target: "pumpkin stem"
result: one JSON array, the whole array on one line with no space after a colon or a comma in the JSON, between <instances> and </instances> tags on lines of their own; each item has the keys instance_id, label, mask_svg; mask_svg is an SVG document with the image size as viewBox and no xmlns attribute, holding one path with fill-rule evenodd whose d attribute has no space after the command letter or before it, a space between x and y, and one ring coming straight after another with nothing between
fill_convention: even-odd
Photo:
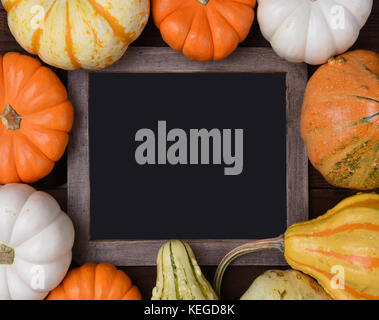
<instances>
[{"instance_id":1,"label":"pumpkin stem","mask_svg":"<svg viewBox=\"0 0 379 320\"><path fill-rule=\"evenodd\" d=\"M210 0L196 0L203 5L207 5Z\"/></svg>"},{"instance_id":2,"label":"pumpkin stem","mask_svg":"<svg viewBox=\"0 0 379 320\"><path fill-rule=\"evenodd\" d=\"M1 243L0 244L0 265L9 265L13 264L14 260L15 253L13 248L11 248Z\"/></svg>"},{"instance_id":3,"label":"pumpkin stem","mask_svg":"<svg viewBox=\"0 0 379 320\"><path fill-rule=\"evenodd\" d=\"M8 104L5 109L3 113L3 114L0 115L0 118L7 130L16 130L20 129L21 120L24 118L21 116Z\"/></svg>"},{"instance_id":4,"label":"pumpkin stem","mask_svg":"<svg viewBox=\"0 0 379 320\"><path fill-rule=\"evenodd\" d=\"M236 248L231 251L226 255L224 257L217 268L214 280L214 285L217 295L220 297L222 279L226 269L229 265L231 263L237 258L246 254L269 249L277 249L284 253L284 239L283 235L275 238L259 240L254 241L240 246Z\"/></svg>"},{"instance_id":5,"label":"pumpkin stem","mask_svg":"<svg viewBox=\"0 0 379 320\"><path fill-rule=\"evenodd\" d=\"M346 61L346 59L345 58L341 56L336 56L338 57L332 57L328 60L328 64L334 65L333 64L337 63L341 65L345 63Z\"/></svg>"}]
</instances>

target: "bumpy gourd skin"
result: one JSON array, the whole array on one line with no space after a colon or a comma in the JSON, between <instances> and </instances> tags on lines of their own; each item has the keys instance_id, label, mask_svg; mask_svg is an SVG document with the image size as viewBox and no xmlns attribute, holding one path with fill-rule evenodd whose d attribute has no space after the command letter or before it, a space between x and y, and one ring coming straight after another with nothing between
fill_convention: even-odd
<instances>
[{"instance_id":1,"label":"bumpy gourd skin","mask_svg":"<svg viewBox=\"0 0 379 320\"><path fill-rule=\"evenodd\" d=\"M301 133L306 145L310 161L330 184L340 187L361 190L372 190L379 187L379 54L370 51L359 50L350 52L338 57L330 59L328 63L319 68L309 81L305 94L301 118Z\"/></svg>"},{"instance_id":2,"label":"bumpy gourd skin","mask_svg":"<svg viewBox=\"0 0 379 320\"><path fill-rule=\"evenodd\" d=\"M368 194L361 194L345 199L324 215L316 219L291 226L285 233L285 258L292 268L299 270L316 278L326 291L335 299L356 299L379 300L379 195L372 193ZM334 270L344 271L344 288L339 288L336 284L335 271Z\"/></svg>"},{"instance_id":3,"label":"bumpy gourd skin","mask_svg":"<svg viewBox=\"0 0 379 320\"><path fill-rule=\"evenodd\" d=\"M16 0L1 0L8 13L8 23L11 31L18 43L27 51L37 55L48 64L61 68L70 70L79 68L100 69L110 65L119 59L125 52L130 43L139 36L146 24L149 16L149 0L143 0Z\"/></svg>"}]
</instances>

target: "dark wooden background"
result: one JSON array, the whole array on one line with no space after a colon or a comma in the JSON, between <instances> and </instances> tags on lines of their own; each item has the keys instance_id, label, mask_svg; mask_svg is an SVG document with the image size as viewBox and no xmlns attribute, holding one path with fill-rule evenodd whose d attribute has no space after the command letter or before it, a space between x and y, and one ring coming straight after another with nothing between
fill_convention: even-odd
<instances>
[{"instance_id":1,"label":"dark wooden background","mask_svg":"<svg viewBox=\"0 0 379 320\"><path fill-rule=\"evenodd\" d=\"M309 175L310 218L316 217L322 214L341 200L346 197L356 193L355 191L339 189L329 185L317 171L310 164ZM223 285L222 299L238 299L250 285L253 280L260 274L266 270L272 268L272 266L246 267L248 266L232 266L226 272ZM44 190L53 195L60 203L63 209L66 209L67 204L66 187L66 155L57 164L53 172L46 178L35 184L36 189ZM353 49L367 49L379 52L379 1L375 0L373 10L367 23L363 29ZM151 291L154 286L156 274L155 266L147 267L119 267L123 269L130 275L135 284L139 286L142 292L144 299L150 299L151 295ZM0 6L0 51L4 52L11 51L22 51L22 49L16 42L10 33L7 24L5 10ZM150 21L139 39L132 44L132 46L152 46L161 47L166 45L162 39L159 32L150 19ZM255 21L251 31L247 38L241 45L247 47L270 47L269 43L261 35L257 21ZM207 278L212 281L216 267L203 267L202 269ZM55 70L65 84L67 81L67 74L64 70ZM309 68L309 76L313 73L316 68L311 66ZM72 266L76 266L75 261Z\"/></svg>"}]
</instances>

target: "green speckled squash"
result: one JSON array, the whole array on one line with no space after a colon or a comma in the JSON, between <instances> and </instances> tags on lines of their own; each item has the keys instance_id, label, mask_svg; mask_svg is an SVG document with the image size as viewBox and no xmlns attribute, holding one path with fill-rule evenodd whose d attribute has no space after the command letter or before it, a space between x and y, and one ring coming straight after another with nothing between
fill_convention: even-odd
<instances>
[{"instance_id":1,"label":"green speckled squash","mask_svg":"<svg viewBox=\"0 0 379 320\"><path fill-rule=\"evenodd\" d=\"M340 187L361 190L371 190L379 187L379 54L371 51L357 50L329 60L329 62L319 68L309 81L306 91L303 106L301 120L301 132L307 148L309 158L314 166L330 184Z\"/></svg>"},{"instance_id":2,"label":"green speckled squash","mask_svg":"<svg viewBox=\"0 0 379 320\"><path fill-rule=\"evenodd\" d=\"M298 271L289 269L290 270L269 270L258 277L255 280L241 298L241 300L331 300L331 298L317 282L310 277Z\"/></svg>"},{"instance_id":3,"label":"green speckled squash","mask_svg":"<svg viewBox=\"0 0 379 320\"><path fill-rule=\"evenodd\" d=\"M213 289L202 273L191 248L186 242L178 240L171 240L164 244L159 250L157 258L157 279L155 288L153 289L152 300L219 300Z\"/></svg>"}]
</instances>

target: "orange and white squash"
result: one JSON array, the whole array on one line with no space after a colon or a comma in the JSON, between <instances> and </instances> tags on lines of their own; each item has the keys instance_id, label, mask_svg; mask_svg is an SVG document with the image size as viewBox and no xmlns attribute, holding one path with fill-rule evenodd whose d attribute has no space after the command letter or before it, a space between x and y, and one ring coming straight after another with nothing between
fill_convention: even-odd
<instances>
[{"instance_id":1,"label":"orange and white squash","mask_svg":"<svg viewBox=\"0 0 379 320\"><path fill-rule=\"evenodd\" d=\"M148 21L149 13L149 0L143 0L29 0L2 0L2 4L8 13L8 24L13 35L19 44L27 51L40 56L42 60L51 65L64 69L70 70L79 68L100 69L110 65L119 59L124 54L128 47L140 34Z\"/></svg>"}]
</instances>

